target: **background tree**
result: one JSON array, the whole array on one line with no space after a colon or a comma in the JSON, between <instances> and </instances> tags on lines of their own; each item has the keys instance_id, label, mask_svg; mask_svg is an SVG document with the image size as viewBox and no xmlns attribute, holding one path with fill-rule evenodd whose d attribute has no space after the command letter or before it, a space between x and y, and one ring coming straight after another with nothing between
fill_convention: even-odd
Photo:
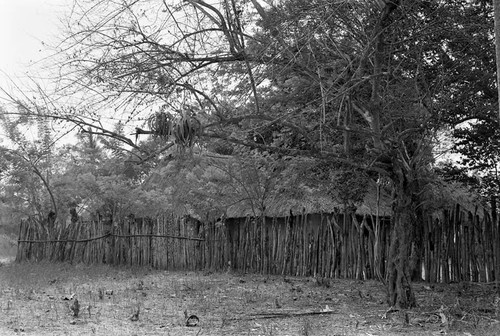
<instances>
[{"instance_id":1,"label":"background tree","mask_svg":"<svg viewBox=\"0 0 500 336\"><path fill-rule=\"evenodd\" d=\"M1 126L8 138L10 145L5 147L0 147L3 159L2 181L4 185L4 203L10 204L15 211L25 216L29 213L38 217L40 223L54 225L58 212L58 205L53 190L52 184L53 166L52 162L53 156L53 140L48 120L44 119L31 120L22 116L17 118L9 118L1 108L0 115ZM26 134L30 134L34 137L30 139Z\"/></svg>"},{"instance_id":2,"label":"background tree","mask_svg":"<svg viewBox=\"0 0 500 336\"><path fill-rule=\"evenodd\" d=\"M440 92L435 103L441 119L448 124L455 141L454 151L460 154L460 167L448 167L444 175L463 182L484 197L485 203L489 203L493 224L492 230L494 237L498 237L498 206L499 182L497 173L498 169L498 99L495 56L495 41L496 35L494 29L493 1L474 1L472 2L448 5L455 15L448 15L449 20L453 20L458 29L441 32L440 40L447 42L441 53L435 56L439 68L431 71L442 73ZM500 266L500 246L497 239L493 239L496 251L495 262ZM495 279L500 278L499 267L496 267Z\"/></svg>"},{"instance_id":3,"label":"background tree","mask_svg":"<svg viewBox=\"0 0 500 336\"><path fill-rule=\"evenodd\" d=\"M154 190L145 190L142 185L148 172L154 164L153 160L140 166L130 163L129 159L136 157L129 151L122 151L120 140L113 138L104 138L94 133L99 133L98 129L85 128L78 134L74 143L67 143L63 146L55 146L58 135L53 131L48 119L43 119L22 115L15 118L12 113L1 113L2 125L9 137L9 143L4 147L0 147L2 155L1 196L2 203L6 205L4 209L17 218L31 217L43 226L64 226L76 221L81 217L85 219L100 217L109 219L122 218L131 213L141 216L153 215L168 206L162 194ZM153 151L160 145L150 141L143 146ZM143 153L138 148L136 152Z\"/></svg>"}]
</instances>

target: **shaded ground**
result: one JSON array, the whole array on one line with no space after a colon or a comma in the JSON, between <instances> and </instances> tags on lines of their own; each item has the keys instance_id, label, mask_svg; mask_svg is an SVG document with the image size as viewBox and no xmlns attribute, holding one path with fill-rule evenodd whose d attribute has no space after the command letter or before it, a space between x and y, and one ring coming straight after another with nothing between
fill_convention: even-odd
<instances>
[{"instance_id":1,"label":"shaded ground","mask_svg":"<svg viewBox=\"0 0 500 336\"><path fill-rule=\"evenodd\" d=\"M61 264L31 264L25 263L0 266L1 304L0 335L224 335L450 335L499 335L500 329L496 296L492 285L462 284L440 285L414 284L420 306L414 310L387 312L382 284L371 281L334 280L324 281L311 278L285 278L277 276L155 271L145 269ZM198 317L200 323L195 327L186 327L185 311ZM74 303L76 298L80 304L79 314L76 318L70 308ZM139 320L133 322L134 312Z\"/></svg>"}]
</instances>

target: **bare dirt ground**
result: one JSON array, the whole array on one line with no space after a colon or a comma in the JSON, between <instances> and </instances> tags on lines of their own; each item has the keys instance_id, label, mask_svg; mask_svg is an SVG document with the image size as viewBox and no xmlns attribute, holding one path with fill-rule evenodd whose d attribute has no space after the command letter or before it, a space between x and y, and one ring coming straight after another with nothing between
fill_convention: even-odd
<instances>
[{"instance_id":1,"label":"bare dirt ground","mask_svg":"<svg viewBox=\"0 0 500 336\"><path fill-rule=\"evenodd\" d=\"M0 265L0 335L266 335L445 335L500 335L499 301L495 295L493 285L480 285L467 283L444 285L413 284L420 304L418 308L406 311L388 311L383 287L380 283L372 281L336 280L322 281L318 279L220 273L170 272L136 268L38 263ZM199 320L196 326L186 327L186 315L197 315ZM79 302L78 316L75 316L75 299Z\"/></svg>"}]
</instances>

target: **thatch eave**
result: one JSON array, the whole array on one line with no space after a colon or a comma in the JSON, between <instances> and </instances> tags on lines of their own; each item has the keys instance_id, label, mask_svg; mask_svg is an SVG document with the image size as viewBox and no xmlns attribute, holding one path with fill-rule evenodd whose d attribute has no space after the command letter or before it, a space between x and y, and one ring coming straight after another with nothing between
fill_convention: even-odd
<instances>
[{"instance_id":1,"label":"thatch eave","mask_svg":"<svg viewBox=\"0 0 500 336\"><path fill-rule=\"evenodd\" d=\"M391 205L389 196L386 193L378 192L375 183L369 187L362 203L350 205L341 203L330 196L324 194L320 194L312 190L307 191L301 198L288 198L284 196L277 196L264 202L264 210L258 207L253 207L249 204L243 202L229 206L226 211L227 218L238 218L250 216L255 216L284 217L289 216L291 211L295 215L303 213L311 214L314 213L324 213L343 212L348 207L355 208L355 213L361 215L368 215L391 216Z\"/></svg>"}]
</instances>

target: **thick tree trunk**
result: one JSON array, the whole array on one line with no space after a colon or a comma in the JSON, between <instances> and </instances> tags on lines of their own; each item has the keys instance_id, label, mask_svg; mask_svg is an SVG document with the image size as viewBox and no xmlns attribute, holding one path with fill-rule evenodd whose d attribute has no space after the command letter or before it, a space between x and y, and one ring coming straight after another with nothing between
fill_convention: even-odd
<instances>
[{"instance_id":1,"label":"thick tree trunk","mask_svg":"<svg viewBox=\"0 0 500 336\"><path fill-rule=\"evenodd\" d=\"M499 243L500 235L500 231L498 223L497 202L497 196L491 196L490 201L492 220L492 229L493 241L494 259L495 267L494 272L495 280L497 284L497 293L500 293L500 284L499 286L500 278L500 241Z\"/></svg>"},{"instance_id":2,"label":"thick tree trunk","mask_svg":"<svg viewBox=\"0 0 500 336\"><path fill-rule=\"evenodd\" d=\"M495 41L496 59L497 77L497 85L499 104L498 114L499 122L500 124L500 0L493 0L494 14L494 19Z\"/></svg>"},{"instance_id":3,"label":"thick tree trunk","mask_svg":"<svg viewBox=\"0 0 500 336\"><path fill-rule=\"evenodd\" d=\"M388 261L387 286L388 301L389 305L404 308L416 307L416 301L411 284L411 266L410 261L413 233L415 221L414 203L410 186L404 175L401 183L396 184L395 196L393 212L393 221L391 231L391 237Z\"/></svg>"},{"instance_id":4,"label":"thick tree trunk","mask_svg":"<svg viewBox=\"0 0 500 336\"><path fill-rule=\"evenodd\" d=\"M424 208L421 206L414 211L415 216L415 220L412 226L413 228L413 233L411 247L411 252L410 256L411 260L411 277L412 281L419 281L423 280L423 262L424 256L423 254L425 250L424 245L424 240L425 232L424 234L425 213Z\"/></svg>"}]
</instances>

